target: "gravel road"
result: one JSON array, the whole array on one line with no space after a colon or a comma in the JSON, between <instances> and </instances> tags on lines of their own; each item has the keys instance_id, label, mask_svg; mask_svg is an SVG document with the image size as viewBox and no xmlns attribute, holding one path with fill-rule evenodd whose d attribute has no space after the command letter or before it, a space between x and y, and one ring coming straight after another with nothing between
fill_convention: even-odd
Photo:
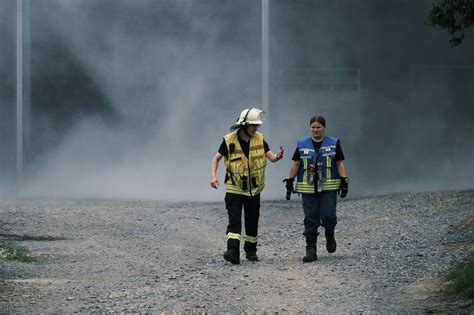
<instances>
[{"instance_id":1,"label":"gravel road","mask_svg":"<svg viewBox=\"0 0 474 315\"><path fill-rule=\"evenodd\" d=\"M336 229L337 253L329 254L325 251L324 236L318 239L318 262L303 264L304 246L301 199L295 196L292 201L262 201L258 252L261 262L248 262L242 253L240 265L232 265L221 258L226 246L225 233L227 217L223 202L168 202L129 200L35 200L0 202L0 222L3 231L12 236L2 236L3 240L27 247L39 261L33 264L4 263L1 272L5 281L0 282L0 313L28 314L33 313L149 312L274 313L372 313L405 312L409 313L442 312L473 313L473 302L442 294L447 284L442 275L451 269L453 265L474 253L474 191L399 194L341 200L338 205L338 225ZM13 235L27 236L22 239Z\"/></svg>"}]
</instances>

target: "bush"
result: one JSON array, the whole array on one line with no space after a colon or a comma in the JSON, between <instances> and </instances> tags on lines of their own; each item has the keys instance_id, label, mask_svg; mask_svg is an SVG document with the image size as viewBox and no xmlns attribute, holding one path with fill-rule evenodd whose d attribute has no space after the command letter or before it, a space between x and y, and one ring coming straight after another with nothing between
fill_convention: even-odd
<instances>
[{"instance_id":1,"label":"bush","mask_svg":"<svg viewBox=\"0 0 474 315\"><path fill-rule=\"evenodd\" d=\"M16 246L10 245L0 244L0 261L13 261L25 263L31 263L36 261L35 257L30 256L28 250L25 248L21 246Z\"/></svg>"},{"instance_id":2,"label":"bush","mask_svg":"<svg viewBox=\"0 0 474 315\"><path fill-rule=\"evenodd\" d=\"M471 258L464 262L458 265L452 273L451 272L448 279L453 280L453 288L456 293L466 296L470 298L474 298L474 257Z\"/></svg>"}]
</instances>

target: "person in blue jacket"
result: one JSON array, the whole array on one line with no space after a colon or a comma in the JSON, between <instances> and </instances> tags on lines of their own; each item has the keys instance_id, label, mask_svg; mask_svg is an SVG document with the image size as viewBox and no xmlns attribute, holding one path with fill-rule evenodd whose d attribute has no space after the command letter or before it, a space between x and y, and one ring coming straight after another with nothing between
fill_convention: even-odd
<instances>
[{"instance_id":1,"label":"person in blue jacket","mask_svg":"<svg viewBox=\"0 0 474 315\"><path fill-rule=\"evenodd\" d=\"M289 178L285 179L287 192L286 200L291 199L291 193L295 192L302 195L302 199L304 214L304 233L306 240L306 255L302 262L311 262L317 260L317 245L318 229L321 225L325 228L326 248L329 253L333 253L337 250L334 232L337 222L336 209L338 192L341 198L347 197L348 189L348 179L344 163L344 156L339 139L325 135L326 121L324 117L316 115L310 119L311 136L297 141L297 147L292 158L293 163L290 169Z\"/></svg>"}]
</instances>

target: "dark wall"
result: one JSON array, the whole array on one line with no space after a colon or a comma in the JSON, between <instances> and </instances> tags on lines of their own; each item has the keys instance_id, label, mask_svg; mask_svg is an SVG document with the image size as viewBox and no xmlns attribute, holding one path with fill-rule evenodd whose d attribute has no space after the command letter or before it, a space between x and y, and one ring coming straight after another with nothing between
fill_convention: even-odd
<instances>
[{"instance_id":1,"label":"dark wall","mask_svg":"<svg viewBox=\"0 0 474 315\"><path fill-rule=\"evenodd\" d=\"M323 69L350 68L360 69L360 85L361 136L357 139L344 142L352 172L360 181L374 184L394 181L404 176L425 178L429 181L450 182L459 178L468 179L458 165L465 165L472 171L474 107L472 101L474 94L474 35L471 29L467 32L465 42L459 47L451 48L447 32L427 26L426 17L433 2L429 0L419 1L398 0L384 1L359 1L355 0L333 1L293 1L277 0L271 2L272 47L271 52L273 78L275 82L278 70L288 68L319 68ZM280 85L272 92L273 102L277 102L288 92ZM321 104L313 103L313 112L329 116L331 111L321 112ZM308 103L314 101L308 97ZM327 124L334 124L334 119ZM354 102L360 101L354 97Z\"/></svg>"},{"instance_id":2,"label":"dark wall","mask_svg":"<svg viewBox=\"0 0 474 315\"><path fill-rule=\"evenodd\" d=\"M114 109L91 73L81 64L63 41L49 28L33 27L31 33L31 130L31 142L27 162L33 163L39 157L57 146L62 141L68 130L81 120L88 117L96 116L108 123L113 123L116 118ZM32 15L38 17L42 16L41 11L37 11L33 6ZM33 26L41 24L40 18L35 18L31 20Z\"/></svg>"}]
</instances>

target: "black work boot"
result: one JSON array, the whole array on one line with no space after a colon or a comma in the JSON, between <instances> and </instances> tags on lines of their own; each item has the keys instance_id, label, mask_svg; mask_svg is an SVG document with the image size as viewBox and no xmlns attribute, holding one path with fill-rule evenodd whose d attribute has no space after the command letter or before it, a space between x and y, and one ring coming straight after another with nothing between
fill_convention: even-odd
<instances>
[{"instance_id":1,"label":"black work boot","mask_svg":"<svg viewBox=\"0 0 474 315\"><path fill-rule=\"evenodd\" d=\"M247 253L246 251L246 256L247 260L252 261L257 261L259 260L257 255L256 252L257 251L248 251Z\"/></svg>"},{"instance_id":2,"label":"black work boot","mask_svg":"<svg viewBox=\"0 0 474 315\"><path fill-rule=\"evenodd\" d=\"M325 230L326 242L326 248L329 253L333 253L335 252L337 247L335 238L334 237L334 229L327 229Z\"/></svg>"},{"instance_id":3,"label":"black work boot","mask_svg":"<svg viewBox=\"0 0 474 315\"><path fill-rule=\"evenodd\" d=\"M309 262L316 261L317 259L317 249L316 245L317 241L317 237L319 233L314 233L316 234L306 235L306 245L307 243L306 250L306 256L303 258L303 262Z\"/></svg>"},{"instance_id":4,"label":"black work boot","mask_svg":"<svg viewBox=\"0 0 474 315\"><path fill-rule=\"evenodd\" d=\"M240 256L239 249L235 248L230 248L223 254L224 259L232 263L233 264L240 264Z\"/></svg>"},{"instance_id":5,"label":"black work boot","mask_svg":"<svg viewBox=\"0 0 474 315\"><path fill-rule=\"evenodd\" d=\"M246 256L247 260L252 261L257 261L259 260L257 254L256 255L257 249L257 244L256 242L252 243L247 241L244 244L244 249L246 253Z\"/></svg>"},{"instance_id":6,"label":"black work boot","mask_svg":"<svg viewBox=\"0 0 474 315\"><path fill-rule=\"evenodd\" d=\"M227 250L224 254L223 256L225 260L230 262L233 264L239 264L240 262L240 241L236 239L228 239L227 242Z\"/></svg>"}]
</instances>

